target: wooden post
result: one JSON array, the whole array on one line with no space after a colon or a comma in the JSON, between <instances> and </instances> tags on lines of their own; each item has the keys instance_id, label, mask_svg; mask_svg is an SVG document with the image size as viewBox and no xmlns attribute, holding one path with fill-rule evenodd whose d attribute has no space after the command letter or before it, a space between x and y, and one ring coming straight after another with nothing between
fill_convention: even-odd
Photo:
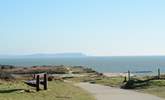
<instances>
[{"instance_id":1,"label":"wooden post","mask_svg":"<svg viewBox=\"0 0 165 100\"><path fill-rule=\"evenodd\" d=\"M33 73L33 79L37 78L36 77L35 73L34 75Z\"/></svg>"},{"instance_id":2,"label":"wooden post","mask_svg":"<svg viewBox=\"0 0 165 100\"><path fill-rule=\"evenodd\" d=\"M127 77L125 75L124 80L123 82L127 82Z\"/></svg>"},{"instance_id":3,"label":"wooden post","mask_svg":"<svg viewBox=\"0 0 165 100\"><path fill-rule=\"evenodd\" d=\"M158 67L158 79L160 79L160 69Z\"/></svg>"},{"instance_id":4,"label":"wooden post","mask_svg":"<svg viewBox=\"0 0 165 100\"><path fill-rule=\"evenodd\" d=\"M130 76L130 71L128 69L128 79L129 81L131 77Z\"/></svg>"},{"instance_id":5,"label":"wooden post","mask_svg":"<svg viewBox=\"0 0 165 100\"><path fill-rule=\"evenodd\" d=\"M44 74L44 90L47 90L47 74Z\"/></svg>"},{"instance_id":6,"label":"wooden post","mask_svg":"<svg viewBox=\"0 0 165 100\"><path fill-rule=\"evenodd\" d=\"M40 85L39 75L37 75L36 82L36 91L39 91L39 83Z\"/></svg>"}]
</instances>

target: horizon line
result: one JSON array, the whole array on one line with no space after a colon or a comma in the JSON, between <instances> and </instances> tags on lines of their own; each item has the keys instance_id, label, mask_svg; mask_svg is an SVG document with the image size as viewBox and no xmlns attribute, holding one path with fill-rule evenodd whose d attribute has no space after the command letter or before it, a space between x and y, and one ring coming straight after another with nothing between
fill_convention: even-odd
<instances>
[{"instance_id":1,"label":"horizon line","mask_svg":"<svg viewBox=\"0 0 165 100\"><path fill-rule=\"evenodd\" d=\"M121 55L113 55L115 54L111 55L92 55L84 53L78 52L63 52L65 53L18 53L4 54L0 54L0 56L28 56L32 55L30 56L37 55L45 55L43 54L47 55L51 55L52 54L52 55L57 54L81 54L86 56L87 57L120 57L135 56L165 56L165 54L142 54L136 55L138 54L134 55L130 54L132 55L123 55L125 54Z\"/></svg>"}]
</instances>

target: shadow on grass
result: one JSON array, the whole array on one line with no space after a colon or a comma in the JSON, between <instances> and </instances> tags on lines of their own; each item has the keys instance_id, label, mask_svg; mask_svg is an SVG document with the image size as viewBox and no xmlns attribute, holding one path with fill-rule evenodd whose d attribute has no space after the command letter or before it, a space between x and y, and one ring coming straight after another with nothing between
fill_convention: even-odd
<instances>
[{"instance_id":1,"label":"shadow on grass","mask_svg":"<svg viewBox=\"0 0 165 100\"><path fill-rule=\"evenodd\" d=\"M0 93L10 93L23 90L25 89L10 89L8 90L0 90Z\"/></svg>"}]
</instances>

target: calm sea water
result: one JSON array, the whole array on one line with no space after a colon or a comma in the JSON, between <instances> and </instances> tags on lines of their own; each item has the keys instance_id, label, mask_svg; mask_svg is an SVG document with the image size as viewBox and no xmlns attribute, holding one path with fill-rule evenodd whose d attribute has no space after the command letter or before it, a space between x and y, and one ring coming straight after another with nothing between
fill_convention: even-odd
<instances>
[{"instance_id":1,"label":"calm sea water","mask_svg":"<svg viewBox=\"0 0 165 100\"><path fill-rule=\"evenodd\" d=\"M165 56L149 56L147 57L93 57L75 58L41 58L29 59L31 58L23 59L0 59L0 64L5 64L21 66L26 66L43 65L57 65L80 66L84 66L92 68L100 72L127 72L128 70L135 71L150 71L157 72L157 69L160 68L161 70L161 72L165 72Z\"/></svg>"}]
</instances>

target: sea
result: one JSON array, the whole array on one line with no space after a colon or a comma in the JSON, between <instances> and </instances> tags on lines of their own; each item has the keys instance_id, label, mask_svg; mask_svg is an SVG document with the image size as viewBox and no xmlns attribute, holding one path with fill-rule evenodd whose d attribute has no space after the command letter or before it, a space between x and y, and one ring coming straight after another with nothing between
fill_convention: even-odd
<instances>
[{"instance_id":1,"label":"sea","mask_svg":"<svg viewBox=\"0 0 165 100\"><path fill-rule=\"evenodd\" d=\"M121 56L123 57L118 56L115 56L111 57L77 57L59 58L8 58L4 59L0 58L0 65L11 65L28 67L32 66L47 65L57 65L76 66L82 66L86 67L91 68L99 72L107 73L111 73L126 72L129 70L132 72L137 73L154 73L156 74L160 68L161 73L165 73L165 56Z\"/></svg>"}]
</instances>

